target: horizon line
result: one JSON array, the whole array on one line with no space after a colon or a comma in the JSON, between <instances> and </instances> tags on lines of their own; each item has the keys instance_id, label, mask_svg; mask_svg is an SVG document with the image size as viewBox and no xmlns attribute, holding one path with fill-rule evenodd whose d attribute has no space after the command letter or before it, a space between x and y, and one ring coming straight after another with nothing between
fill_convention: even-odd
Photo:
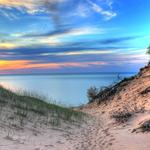
<instances>
[{"instance_id":1,"label":"horizon line","mask_svg":"<svg viewBox=\"0 0 150 150\"><path fill-rule=\"evenodd\" d=\"M138 72L83 72L81 73L77 72L75 73L31 73L25 74L27 73L23 74L25 73L15 74L0 74L0 76L4 76L15 75L67 75L82 74L128 74L126 73L133 74Z\"/></svg>"}]
</instances>

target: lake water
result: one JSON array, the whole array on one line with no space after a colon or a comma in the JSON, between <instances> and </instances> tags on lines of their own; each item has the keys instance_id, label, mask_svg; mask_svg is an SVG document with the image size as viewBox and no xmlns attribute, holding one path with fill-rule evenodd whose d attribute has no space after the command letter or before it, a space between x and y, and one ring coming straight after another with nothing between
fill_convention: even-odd
<instances>
[{"instance_id":1,"label":"lake water","mask_svg":"<svg viewBox=\"0 0 150 150\"><path fill-rule=\"evenodd\" d=\"M51 100L64 104L68 106L76 106L87 103L88 102L87 95L87 89L92 86L99 87L107 86L117 81L118 80L118 76L117 72L115 75L115 73L113 74L75 74L55 75L12 75L0 76L0 84L7 88L12 90L13 91L17 91L21 90L30 91L37 93L40 95L46 96L49 100ZM121 78L132 76L134 74L128 73L118 74Z\"/></svg>"}]
</instances>

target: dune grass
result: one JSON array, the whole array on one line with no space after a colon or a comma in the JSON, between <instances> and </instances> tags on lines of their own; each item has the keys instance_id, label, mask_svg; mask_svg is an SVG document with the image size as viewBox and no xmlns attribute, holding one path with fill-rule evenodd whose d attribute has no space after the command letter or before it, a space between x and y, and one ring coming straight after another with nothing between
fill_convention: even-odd
<instances>
[{"instance_id":1,"label":"dune grass","mask_svg":"<svg viewBox=\"0 0 150 150\"><path fill-rule=\"evenodd\" d=\"M11 108L13 112L14 116L12 117L12 115L8 118L16 118L16 116L19 118L20 122L20 124L23 124L23 121L26 120L34 120L34 118L42 118L41 124L42 123L54 125L60 125L62 121L63 122L73 123L80 122L84 121L85 116L87 116L83 113L78 111L76 111L71 108L69 108L62 106L56 105L58 104L48 103L47 101L44 97L40 96L37 94L29 92L25 92L17 93L11 92L11 91L6 89L1 86L0 89L0 109L6 108Z\"/></svg>"}]
</instances>

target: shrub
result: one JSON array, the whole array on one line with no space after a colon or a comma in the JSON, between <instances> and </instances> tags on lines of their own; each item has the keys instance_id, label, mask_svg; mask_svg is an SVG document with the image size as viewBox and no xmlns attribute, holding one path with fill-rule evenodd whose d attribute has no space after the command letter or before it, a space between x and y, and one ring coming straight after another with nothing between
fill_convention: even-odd
<instances>
[{"instance_id":1,"label":"shrub","mask_svg":"<svg viewBox=\"0 0 150 150\"><path fill-rule=\"evenodd\" d=\"M87 92L89 103L91 103L95 101L97 97L98 93L98 89L95 87L90 87Z\"/></svg>"},{"instance_id":2,"label":"shrub","mask_svg":"<svg viewBox=\"0 0 150 150\"><path fill-rule=\"evenodd\" d=\"M106 101L111 99L114 95L122 90L124 86L125 86L131 82L129 81L131 81L136 77L134 76L133 76L129 78L125 78L117 83L115 83L107 87L103 87L99 89L95 87L93 87L89 88L87 93L89 101L89 103L96 102L99 104L102 102L106 102Z\"/></svg>"},{"instance_id":3,"label":"shrub","mask_svg":"<svg viewBox=\"0 0 150 150\"><path fill-rule=\"evenodd\" d=\"M111 86L107 87L101 88L98 94L98 101L97 101L99 105L102 101L103 102L106 101L110 99L110 97L114 96L114 95L117 91L116 87L114 86Z\"/></svg>"},{"instance_id":4,"label":"shrub","mask_svg":"<svg viewBox=\"0 0 150 150\"><path fill-rule=\"evenodd\" d=\"M113 95L116 93L116 88L113 87L115 86L111 86L107 87L104 87L99 89L95 87L90 87L92 88L88 89L87 96L88 94L89 103L96 102L99 104L102 102L106 101L107 100Z\"/></svg>"}]
</instances>

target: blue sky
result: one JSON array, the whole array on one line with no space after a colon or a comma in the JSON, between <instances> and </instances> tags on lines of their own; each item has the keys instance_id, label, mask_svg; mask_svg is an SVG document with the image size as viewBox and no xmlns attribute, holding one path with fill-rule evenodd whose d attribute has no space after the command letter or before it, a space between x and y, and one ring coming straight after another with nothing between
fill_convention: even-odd
<instances>
[{"instance_id":1,"label":"blue sky","mask_svg":"<svg viewBox=\"0 0 150 150\"><path fill-rule=\"evenodd\" d=\"M145 53L147 48L150 43L150 20L149 22L150 14L150 0L141 1L143 0L63 0L0 0L0 74L49 73L68 73L91 72L134 72L144 65L148 62L148 57Z\"/></svg>"}]
</instances>

